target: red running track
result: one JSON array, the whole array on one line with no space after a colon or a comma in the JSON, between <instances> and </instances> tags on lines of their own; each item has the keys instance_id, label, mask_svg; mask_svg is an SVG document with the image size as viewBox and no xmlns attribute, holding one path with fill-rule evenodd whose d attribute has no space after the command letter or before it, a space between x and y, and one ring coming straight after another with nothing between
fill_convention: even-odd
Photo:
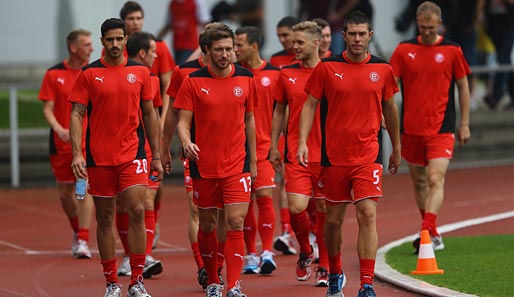
<instances>
[{"instance_id":1,"label":"red running track","mask_svg":"<svg viewBox=\"0 0 514 297\"><path fill-rule=\"evenodd\" d=\"M40 189L0 189L0 296L45 296L49 297L90 296L102 296L104 292L104 281L97 252L91 260L76 260L69 253L71 234L66 218L60 207L55 189L44 188ZM187 204L183 187L168 184L165 188L160 217L161 242L154 255L164 263L164 273L144 282L151 296L205 296L196 282L196 270L187 239ZM446 181L446 201L438 219L440 225L497 213L514 210L512 183L514 179L514 166L449 171ZM413 192L408 175L384 176L384 196L379 203L378 214L379 246L419 231L420 219L413 196ZM278 270L271 276L241 275L243 291L250 297L261 296L271 297L296 296L325 296L326 289L313 287L313 279L306 282L297 282L294 275L296 256L276 256ZM356 252L357 225L353 207L349 208L344 226L343 267L349 279L344 291L347 296L356 296L359 284L358 263ZM491 223L484 227L475 227L453 232L448 235L496 233L513 233L514 220L510 219L508 223ZM375 287L378 296L419 296L376 280ZM92 231L91 247L96 250L96 242ZM128 279L121 278L125 295Z\"/></svg>"}]
</instances>

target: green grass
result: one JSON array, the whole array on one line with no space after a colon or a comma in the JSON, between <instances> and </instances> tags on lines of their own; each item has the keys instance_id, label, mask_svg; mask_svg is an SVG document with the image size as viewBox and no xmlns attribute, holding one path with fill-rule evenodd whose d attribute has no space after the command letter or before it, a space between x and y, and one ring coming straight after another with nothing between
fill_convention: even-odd
<instances>
[{"instance_id":1,"label":"green grass","mask_svg":"<svg viewBox=\"0 0 514 297\"><path fill-rule=\"evenodd\" d=\"M43 104L37 98L38 94L38 90L18 90L18 126L21 128L36 128L49 127L43 115L42 110ZM9 129L9 94L7 90L2 90L0 93L0 129Z\"/></svg>"},{"instance_id":2,"label":"green grass","mask_svg":"<svg viewBox=\"0 0 514 297\"><path fill-rule=\"evenodd\" d=\"M444 269L444 275L413 275L410 271L415 270L417 262L417 256L412 254L412 244L408 242L392 249L386 255L386 262L393 268L402 273L438 286L446 287L458 291L479 296L502 297L514 297L514 235L496 235L494 236L464 237L444 237L445 250L436 252L436 259L439 269Z\"/></svg>"}]
</instances>

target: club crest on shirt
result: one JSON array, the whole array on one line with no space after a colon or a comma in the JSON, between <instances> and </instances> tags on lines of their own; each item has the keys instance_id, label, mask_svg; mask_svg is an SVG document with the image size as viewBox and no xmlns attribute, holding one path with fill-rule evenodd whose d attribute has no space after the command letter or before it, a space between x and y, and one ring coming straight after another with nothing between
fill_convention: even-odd
<instances>
[{"instance_id":1,"label":"club crest on shirt","mask_svg":"<svg viewBox=\"0 0 514 297\"><path fill-rule=\"evenodd\" d=\"M369 75L370 80L373 82L378 82L380 78L378 73L376 72L371 72Z\"/></svg>"},{"instance_id":2,"label":"club crest on shirt","mask_svg":"<svg viewBox=\"0 0 514 297\"><path fill-rule=\"evenodd\" d=\"M435 56L435 61L438 63L442 63L445 59L444 55L441 53L437 53Z\"/></svg>"},{"instance_id":3,"label":"club crest on shirt","mask_svg":"<svg viewBox=\"0 0 514 297\"><path fill-rule=\"evenodd\" d=\"M267 87L271 84L271 81L269 77L265 76L261 78L261 82L262 86Z\"/></svg>"},{"instance_id":4,"label":"club crest on shirt","mask_svg":"<svg viewBox=\"0 0 514 297\"><path fill-rule=\"evenodd\" d=\"M128 73L130 74L127 74L127 81L130 83L135 83L136 81L136 75L132 73Z\"/></svg>"},{"instance_id":5,"label":"club crest on shirt","mask_svg":"<svg viewBox=\"0 0 514 297\"><path fill-rule=\"evenodd\" d=\"M234 86L233 93L236 97L242 97L243 95L243 89L241 87L237 86L235 88Z\"/></svg>"}]
</instances>

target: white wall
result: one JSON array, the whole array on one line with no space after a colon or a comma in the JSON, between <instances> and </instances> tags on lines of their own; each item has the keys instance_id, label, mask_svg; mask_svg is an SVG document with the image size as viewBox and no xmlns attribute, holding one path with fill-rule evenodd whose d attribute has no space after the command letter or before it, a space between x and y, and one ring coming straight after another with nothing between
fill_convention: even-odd
<instances>
[{"instance_id":1,"label":"white wall","mask_svg":"<svg viewBox=\"0 0 514 297\"><path fill-rule=\"evenodd\" d=\"M101 45L99 41L101 23L108 17L119 17L119 10L126 0L12 0L3 2L3 7L0 11L0 36L2 43L0 50L0 64L43 64L50 65L58 61L65 53L65 45L64 40L66 32L79 27L89 30L93 33L93 38L95 51L91 59L97 59L101 51ZM393 17L401 10L406 0L374 0L375 22L375 37L388 57L399 41L406 38L394 32ZM265 57L281 49L275 34L276 23L284 16L294 14L297 0L264 0L265 6L265 30L267 39L263 52ZM138 0L145 10L145 30L156 33L164 22L167 11L168 0ZM206 0L211 7L218 0ZM59 13L59 10L70 10L69 14ZM168 35L165 39L169 44L170 39Z\"/></svg>"}]
</instances>

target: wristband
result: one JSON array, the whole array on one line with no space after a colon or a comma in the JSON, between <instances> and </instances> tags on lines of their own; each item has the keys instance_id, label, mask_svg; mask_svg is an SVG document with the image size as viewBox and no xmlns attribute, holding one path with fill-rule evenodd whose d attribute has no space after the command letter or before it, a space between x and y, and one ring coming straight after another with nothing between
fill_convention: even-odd
<instances>
[{"instance_id":1,"label":"wristband","mask_svg":"<svg viewBox=\"0 0 514 297\"><path fill-rule=\"evenodd\" d=\"M157 160L162 160L159 158L152 158L152 161Z\"/></svg>"}]
</instances>

